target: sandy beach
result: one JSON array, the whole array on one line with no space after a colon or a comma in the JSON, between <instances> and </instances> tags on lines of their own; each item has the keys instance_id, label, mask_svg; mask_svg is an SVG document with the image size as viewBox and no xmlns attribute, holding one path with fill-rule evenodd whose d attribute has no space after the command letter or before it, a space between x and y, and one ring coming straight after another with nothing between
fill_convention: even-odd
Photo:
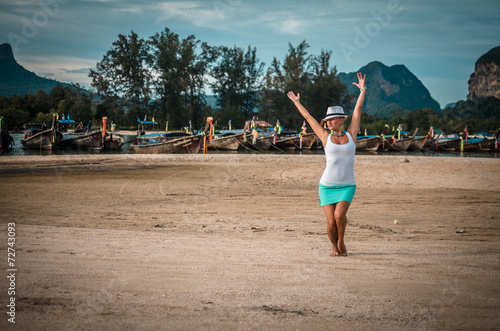
<instances>
[{"instance_id":1,"label":"sandy beach","mask_svg":"<svg viewBox=\"0 0 500 331\"><path fill-rule=\"evenodd\" d=\"M329 257L331 247L326 234L326 220L317 195L318 182L325 165L323 155L223 155L124 155L22 156L0 157L0 195L2 270L0 285L0 329L47 330L199 330L492 330L500 328L500 163L499 159L444 157L356 156L355 170L358 189L348 214L348 225L346 233L347 257ZM9 295L8 248L8 223L15 223L15 295ZM15 325L8 321L9 303L15 298Z\"/></svg>"}]
</instances>

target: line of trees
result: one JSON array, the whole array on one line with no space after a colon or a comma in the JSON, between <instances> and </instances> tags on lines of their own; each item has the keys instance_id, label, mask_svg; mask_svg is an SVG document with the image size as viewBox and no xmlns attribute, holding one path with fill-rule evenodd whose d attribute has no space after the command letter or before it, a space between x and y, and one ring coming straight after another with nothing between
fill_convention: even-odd
<instances>
[{"instance_id":1,"label":"line of trees","mask_svg":"<svg viewBox=\"0 0 500 331\"><path fill-rule=\"evenodd\" d=\"M235 127L242 127L245 122L257 114L260 119L273 122L279 119L284 126L292 128L300 127L302 121L286 97L285 91L292 89L304 95L308 105L321 116L329 104L338 104L348 108L352 105L353 97L347 93L346 87L336 76L336 67L330 68L331 51L323 51L317 56L312 56L307 53L309 45L304 41L295 48L291 43L282 64L277 58L265 72L265 64L258 59L256 48L249 47L245 50L239 47L211 46L198 40L192 35L183 39L167 28L163 32L158 33L146 40L141 38L133 31L127 36L121 34L112 47L89 75L96 92L110 105L115 104L128 111L128 123L135 118L141 118L148 114L154 114L155 120L178 128L184 126L191 120L195 127L202 127L205 116L211 116L221 123L227 123L230 119ZM217 110L207 105L205 91L209 89L217 96Z\"/></svg>"},{"instance_id":2,"label":"line of trees","mask_svg":"<svg viewBox=\"0 0 500 331\"><path fill-rule=\"evenodd\" d=\"M92 92L85 91L77 84L74 88L57 86L49 93L40 90L34 95L0 97L0 115L11 129L30 121L41 122L50 120L53 112L68 114L78 123L107 116L121 127L135 127L138 118L153 117L163 128L168 121L169 128L178 129L187 126L190 121L195 128L202 128L206 117L211 116L220 124L226 124L231 119L233 128L242 128L245 122L254 116L273 124L278 120L288 129L297 130L301 126L303 119L285 95L290 90L300 93L302 102L315 118L321 119L329 105L338 105L351 110L357 96L348 93L346 87L337 76L337 68L331 66L332 52L323 50L317 55L310 55L308 51L309 45L304 41L296 46L290 44L283 60L274 59L267 69L257 56L257 49L209 45L196 39L194 35L183 38L167 29L144 40L133 31L128 35L120 35L89 75L92 81ZM458 102L455 107L439 113L427 108L410 111L396 110L391 119L364 114L362 118L362 128L367 128L369 134L381 133L386 125L395 126L401 124L405 130L413 130L417 127L426 132L430 126L449 132L460 132L467 124L469 131L480 130L495 130L500 126L498 112L500 100L493 98ZM208 105L206 93L209 89L216 97L216 104L214 108Z\"/></svg>"},{"instance_id":3,"label":"line of trees","mask_svg":"<svg viewBox=\"0 0 500 331\"><path fill-rule=\"evenodd\" d=\"M6 125L1 127L6 127L10 130L15 129L28 122L41 123L45 121L48 125L52 120L52 113L65 114L71 114L72 119L77 119L85 123L89 120L95 118L99 107L93 100L94 96L83 89L78 85L74 85L73 87L57 85L48 93L41 89L34 94L26 94L22 97L16 94L10 97L0 96L0 116L4 117L3 121Z\"/></svg>"}]
</instances>

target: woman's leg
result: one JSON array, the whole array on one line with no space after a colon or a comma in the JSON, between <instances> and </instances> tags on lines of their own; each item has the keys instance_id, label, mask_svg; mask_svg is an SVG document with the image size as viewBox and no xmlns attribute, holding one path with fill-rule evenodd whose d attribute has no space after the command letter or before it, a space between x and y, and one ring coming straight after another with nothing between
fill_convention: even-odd
<instances>
[{"instance_id":1,"label":"woman's leg","mask_svg":"<svg viewBox=\"0 0 500 331\"><path fill-rule=\"evenodd\" d=\"M332 244L332 251L329 256L337 256L339 255L339 251L337 245L338 245L338 241L337 226L334 216L335 212L335 206L336 205L332 204L331 205L327 205L323 206L324 208L325 213L327 221L327 233L330 240Z\"/></svg>"},{"instance_id":2,"label":"woman's leg","mask_svg":"<svg viewBox=\"0 0 500 331\"><path fill-rule=\"evenodd\" d=\"M334 210L334 217L336 225L338 242L337 240L337 246L339 253L339 255L343 256L347 256L347 250L344 241L344 236L347 223L347 216L346 216L350 203L346 201L341 201L336 204L336 208Z\"/></svg>"}]
</instances>

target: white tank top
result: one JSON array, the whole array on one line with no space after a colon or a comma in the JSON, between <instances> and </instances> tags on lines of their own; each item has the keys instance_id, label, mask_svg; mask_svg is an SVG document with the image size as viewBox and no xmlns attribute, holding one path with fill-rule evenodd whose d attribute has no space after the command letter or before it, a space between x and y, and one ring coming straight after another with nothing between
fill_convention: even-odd
<instances>
[{"instance_id":1,"label":"white tank top","mask_svg":"<svg viewBox=\"0 0 500 331\"><path fill-rule=\"evenodd\" d=\"M344 144L334 144L331 140L331 134L329 134L325 148L324 147L327 162L326 163L326 167L321 178L320 183L326 186L349 185L355 185L354 168L354 162L356 146L350 134L346 132L348 139L348 143Z\"/></svg>"}]
</instances>

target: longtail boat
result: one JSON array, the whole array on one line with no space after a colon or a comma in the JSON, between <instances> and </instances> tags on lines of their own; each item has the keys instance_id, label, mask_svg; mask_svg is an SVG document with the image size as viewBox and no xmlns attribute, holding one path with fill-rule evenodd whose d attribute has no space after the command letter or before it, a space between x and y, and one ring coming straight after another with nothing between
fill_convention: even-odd
<instances>
[{"instance_id":1,"label":"longtail boat","mask_svg":"<svg viewBox=\"0 0 500 331\"><path fill-rule=\"evenodd\" d=\"M121 149L123 144L124 144L124 139L119 133L111 132L107 132L105 137L104 140L103 149L106 150L117 150Z\"/></svg>"},{"instance_id":2,"label":"longtail boat","mask_svg":"<svg viewBox=\"0 0 500 331\"><path fill-rule=\"evenodd\" d=\"M471 138L467 139L463 139L463 150L466 151L479 151L490 150L490 147L491 143L488 139L482 138ZM459 147L461 150L461 147L459 143Z\"/></svg>"},{"instance_id":3,"label":"longtail boat","mask_svg":"<svg viewBox=\"0 0 500 331\"><path fill-rule=\"evenodd\" d=\"M5 152L11 150L14 143L12 136L10 135L8 131L4 130L1 130L0 141L0 151L4 151Z\"/></svg>"},{"instance_id":4,"label":"longtail boat","mask_svg":"<svg viewBox=\"0 0 500 331\"><path fill-rule=\"evenodd\" d=\"M34 149L51 150L55 148L55 147L63 137L62 133L57 130L53 129L39 130L31 128L27 132L26 130L24 137L21 141L23 148L28 149Z\"/></svg>"},{"instance_id":5,"label":"longtail boat","mask_svg":"<svg viewBox=\"0 0 500 331\"><path fill-rule=\"evenodd\" d=\"M382 137L378 136L358 136L356 139L356 150L359 151L377 151L382 141Z\"/></svg>"},{"instance_id":6,"label":"longtail boat","mask_svg":"<svg viewBox=\"0 0 500 331\"><path fill-rule=\"evenodd\" d=\"M430 149L433 150L454 151L458 148L460 148L460 138L454 137L438 137L430 142Z\"/></svg>"},{"instance_id":7,"label":"longtail boat","mask_svg":"<svg viewBox=\"0 0 500 331\"><path fill-rule=\"evenodd\" d=\"M243 139L244 133L240 130L236 132L231 132L228 130L226 131L222 131L216 132L215 136L212 138L211 143L208 147L208 149L217 150L237 150L240 146L241 142Z\"/></svg>"},{"instance_id":8,"label":"longtail boat","mask_svg":"<svg viewBox=\"0 0 500 331\"><path fill-rule=\"evenodd\" d=\"M415 150L419 151L423 149L428 139L428 136L420 136L418 137L414 137L414 139L412 140L410 145L408 149L410 151L415 151Z\"/></svg>"},{"instance_id":9,"label":"longtail boat","mask_svg":"<svg viewBox=\"0 0 500 331\"><path fill-rule=\"evenodd\" d=\"M131 145L130 149L136 153L143 154L159 154L182 153L199 153L203 140L203 135L201 134L193 135L181 132L175 132L177 133L172 133L164 134L166 133L144 135L137 137L135 142Z\"/></svg>"},{"instance_id":10,"label":"longtail boat","mask_svg":"<svg viewBox=\"0 0 500 331\"><path fill-rule=\"evenodd\" d=\"M398 139L395 134L390 138L389 138L385 140L389 142L389 150L402 151L408 151L410 147L410 146L414 140L414 138L419 129L417 128L416 128L414 133L412 136L408 136L408 132L399 129L399 133L404 137ZM425 144L425 140L423 143Z\"/></svg>"},{"instance_id":11,"label":"longtail boat","mask_svg":"<svg viewBox=\"0 0 500 331\"><path fill-rule=\"evenodd\" d=\"M60 141L57 147L61 149L78 151L99 150L102 144L102 130L95 130L89 131L83 130L85 131L77 131L63 135L63 137Z\"/></svg>"},{"instance_id":12,"label":"longtail boat","mask_svg":"<svg viewBox=\"0 0 500 331\"><path fill-rule=\"evenodd\" d=\"M300 139L299 133L295 132L286 131L277 135L276 139L273 139L273 144L277 149L284 150L290 150L299 149Z\"/></svg>"},{"instance_id":13,"label":"longtail boat","mask_svg":"<svg viewBox=\"0 0 500 331\"><path fill-rule=\"evenodd\" d=\"M304 133L288 132L284 132L276 137L276 142L273 141L273 145L277 148L283 150L306 149L310 149L314 142L316 138L315 133Z\"/></svg>"},{"instance_id":14,"label":"longtail boat","mask_svg":"<svg viewBox=\"0 0 500 331\"><path fill-rule=\"evenodd\" d=\"M42 129L37 129L32 127L27 131L25 133L24 137L21 141L23 148L30 149L51 150L55 148L59 142L63 137L62 133L57 130L56 125L57 120L56 119L57 114L53 113L52 123L52 127L50 129L46 129L44 124Z\"/></svg>"}]
</instances>

